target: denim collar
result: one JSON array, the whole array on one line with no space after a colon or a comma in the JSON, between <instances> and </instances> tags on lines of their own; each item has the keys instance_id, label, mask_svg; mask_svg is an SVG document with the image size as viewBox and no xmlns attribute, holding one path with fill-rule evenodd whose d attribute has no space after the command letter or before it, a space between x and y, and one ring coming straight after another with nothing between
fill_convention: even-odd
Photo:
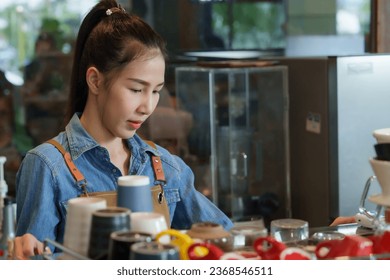
<instances>
[{"instance_id":1,"label":"denim collar","mask_svg":"<svg viewBox=\"0 0 390 280\"><path fill-rule=\"evenodd\" d=\"M91 136L88 133L81 124L80 119L81 113L75 113L68 124L65 129L65 133L67 138L71 157L75 160L79 157L84 153L95 148L102 148L97 141ZM127 144L132 153L132 156L136 157L140 156L143 160L147 155L147 151L157 156L161 156L160 152L149 145L144 141L136 134L131 138L127 139Z\"/></svg>"}]
</instances>

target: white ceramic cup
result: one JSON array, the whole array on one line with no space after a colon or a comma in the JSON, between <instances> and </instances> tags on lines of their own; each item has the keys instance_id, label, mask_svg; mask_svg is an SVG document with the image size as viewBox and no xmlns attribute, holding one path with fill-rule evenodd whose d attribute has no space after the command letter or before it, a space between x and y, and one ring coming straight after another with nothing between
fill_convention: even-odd
<instances>
[{"instance_id":1,"label":"white ceramic cup","mask_svg":"<svg viewBox=\"0 0 390 280\"><path fill-rule=\"evenodd\" d=\"M368 200L378 205L380 205L390 207L390 161L380 160L375 159L371 158L370 161L371 166L378 181L381 188L381 193L369 197Z\"/></svg>"},{"instance_id":2,"label":"white ceramic cup","mask_svg":"<svg viewBox=\"0 0 390 280\"><path fill-rule=\"evenodd\" d=\"M383 129L378 129L373 131L373 135L378 143L390 143L390 128L381 128Z\"/></svg>"},{"instance_id":3,"label":"white ceramic cup","mask_svg":"<svg viewBox=\"0 0 390 280\"><path fill-rule=\"evenodd\" d=\"M152 235L154 237L159 233L163 231L168 229L166 221L164 215L161 214L156 212L134 212L132 213L131 214L131 229L132 231L136 231L148 233ZM169 237L168 235L168 239L169 241Z\"/></svg>"},{"instance_id":4,"label":"white ceramic cup","mask_svg":"<svg viewBox=\"0 0 390 280\"><path fill-rule=\"evenodd\" d=\"M66 222L64 236L64 246L69 249L82 255L87 257L88 252L92 215L92 213L97 210L106 208L107 206L106 200L104 198L92 197L78 197L69 200L68 204Z\"/></svg>"}]
</instances>

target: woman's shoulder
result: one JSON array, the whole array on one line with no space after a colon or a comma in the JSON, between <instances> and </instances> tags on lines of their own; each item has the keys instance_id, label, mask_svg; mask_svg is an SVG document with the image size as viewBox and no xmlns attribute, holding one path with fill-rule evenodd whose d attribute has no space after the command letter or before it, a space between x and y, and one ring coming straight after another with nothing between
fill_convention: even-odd
<instances>
[{"instance_id":1,"label":"woman's shoulder","mask_svg":"<svg viewBox=\"0 0 390 280\"><path fill-rule=\"evenodd\" d=\"M170 152L170 151L163 147L159 145L157 145L157 151L158 151L162 162L166 164L179 171L182 171L183 169L188 167L187 165L181 157Z\"/></svg>"},{"instance_id":2,"label":"woman's shoulder","mask_svg":"<svg viewBox=\"0 0 390 280\"><path fill-rule=\"evenodd\" d=\"M52 144L48 142L43 142L32 149L28 151L24 159L25 161L30 160L34 160L34 161L38 158L42 161L47 163L49 164L53 164L59 161L64 161L63 156L57 148ZM54 139L62 146L64 146L64 140L62 137L56 136L58 137L52 138Z\"/></svg>"},{"instance_id":3,"label":"woman's shoulder","mask_svg":"<svg viewBox=\"0 0 390 280\"><path fill-rule=\"evenodd\" d=\"M150 153L156 156L159 156L163 165L168 166L174 169L179 172L186 168L188 168L187 164L183 161L183 159L176 155L172 153L167 149L164 147L153 141L142 139L139 135L135 135L132 140L136 142L139 147L146 152L146 154Z\"/></svg>"}]
</instances>

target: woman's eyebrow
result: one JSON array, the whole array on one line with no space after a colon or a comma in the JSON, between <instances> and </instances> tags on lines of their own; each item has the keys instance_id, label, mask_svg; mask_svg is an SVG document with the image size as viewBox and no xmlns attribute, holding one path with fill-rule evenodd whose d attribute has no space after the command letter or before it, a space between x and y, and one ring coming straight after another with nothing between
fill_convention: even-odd
<instances>
[{"instance_id":1,"label":"woman's eyebrow","mask_svg":"<svg viewBox=\"0 0 390 280\"><path fill-rule=\"evenodd\" d=\"M141 84L146 86L149 85L150 85L150 83L146 81L139 79L133 78L129 78L127 79ZM163 86L165 82L161 82L161 83L155 86L159 87L157 86Z\"/></svg>"}]
</instances>

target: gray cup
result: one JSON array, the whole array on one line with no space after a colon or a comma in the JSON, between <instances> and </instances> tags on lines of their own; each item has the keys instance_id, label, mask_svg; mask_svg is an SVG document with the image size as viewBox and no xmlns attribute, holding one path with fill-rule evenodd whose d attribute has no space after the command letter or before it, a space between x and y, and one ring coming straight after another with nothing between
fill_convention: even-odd
<instances>
[{"instance_id":1,"label":"gray cup","mask_svg":"<svg viewBox=\"0 0 390 280\"><path fill-rule=\"evenodd\" d=\"M118 207L124 207L129 209L133 212L153 212L153 204L151 194L150 184L150 180L148 176L132 175L128 175L126 176L122 176L118 178L118 188L117 203Z\"/></svg>"},{"instance_id":2,"label":"gray cup","mask_svg":"<svg viewBox=\"0 0 390 280\"><path fill-rule=\"evenodd\" d=\"M129 209L120 207L110 207L98 210L94 212L93 211L91 225L89 246L88 251L88 257L92 259L108 259L109 242L111 233L117 231L125 230L129 230L131 225L130 220L130 216L131 212Z\"/></svg>"},{"instance_id":3,"label":"gray cup","mask_svg":"<svg viewBox=\"0 0 390 280\"><path fill-rule=\"evenodd\" d=\"M169 244L164 244L157 242L140 242L134 244L131 246L130 259L133 260L180 260L179 253L179 247Z\"/></svg>"}]
</instances>

